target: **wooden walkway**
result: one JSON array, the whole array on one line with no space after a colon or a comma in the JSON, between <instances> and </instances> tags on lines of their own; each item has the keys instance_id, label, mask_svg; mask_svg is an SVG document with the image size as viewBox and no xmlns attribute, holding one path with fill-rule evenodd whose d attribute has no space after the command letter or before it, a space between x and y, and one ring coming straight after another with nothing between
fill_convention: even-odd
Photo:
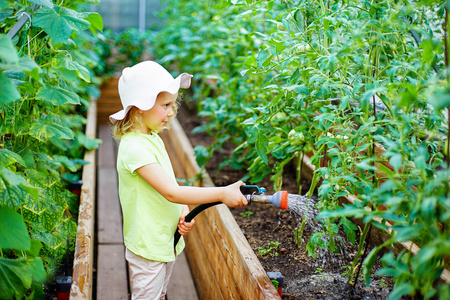
<instances>
[{"instance_id":1,"label":"wooden walkway","mask_svg":"<svg viewBox=\"0 0 450 300\"><path fill-rule=\"evenodd\" d=\"M116 168L117 143L112 139L110 128L106 121L109 114L121 109L119 100L119 109L118 107L117 85L113 84L110 91L102 89L102 96L98 101L98 132L97 137L103 140L97 152L97 237L95 261L96 277L96 291L93 291L93 298L100 300L125 300L130 299L128 268L125 258L125 250L122 232L122 217L118 193L118 182ZM168 300L184 299L189 300L198 300L197 292L192 277L184 252L178 257L168 289L167 296Z\"/></svg>"}]
</instances>

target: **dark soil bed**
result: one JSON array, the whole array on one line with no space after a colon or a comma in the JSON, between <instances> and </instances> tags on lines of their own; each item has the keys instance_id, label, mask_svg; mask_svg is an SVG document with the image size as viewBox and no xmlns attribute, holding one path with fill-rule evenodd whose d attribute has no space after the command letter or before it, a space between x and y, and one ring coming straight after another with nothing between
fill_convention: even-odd
<instances>
[{"instance_id":1,"label":"dark soil bed","mask_svg":"<svg viewBox=\"0 0 450 300\"><path fill-rule=\"evenodd\" d=\"M288 211L283 211L271 206L263 205L254 203L246 207L232 208L232 212L243 233L260 261L266 272L280 272L284 278L284 286L282 290L282 299L387 299L393 284L389 278L373 275L370 287L365 286L363 279L359 279L356 286L350 287L346 277L342 275L346 271L345 267L350 265L356 253L357 246L352 245L343 235L344 243L340 245L341 249L340 253L334 254L327 252L321 252L317 259L307 255L306 247L307 238L302 243L299 249L294 242L294 230L301 221L293 214ZM226 185L241 179L245 176L245 172L226 167L217 171L217 167L221 163L222 157L229 155L234 148L226 148L220 153L216 153L207 166L207 170L215 185L220 186ZM178 111L178 118L190 140L193 146L202 145L206 147L212 142L212 138L202 133L192 134L192 129L202 124L195 111L188 108L184 103ZM295 171L287 168L282 188L290 193L297 193L298 189L294 179L290 181L286 178L295 178ZM271 242L279 242L277 250L265 255L261 255L260 247L265 248ZM271 188L273 183L267 179L257 185L267 187L268 194L273 192ZM312 228L307 225L304 236L309 237L312 233ZM305 182L303 186L309 187L309 183ZM379 268L379 264L373 268ZM292 176L288 173L292 171Z\"/></svg>"}]
</instances>

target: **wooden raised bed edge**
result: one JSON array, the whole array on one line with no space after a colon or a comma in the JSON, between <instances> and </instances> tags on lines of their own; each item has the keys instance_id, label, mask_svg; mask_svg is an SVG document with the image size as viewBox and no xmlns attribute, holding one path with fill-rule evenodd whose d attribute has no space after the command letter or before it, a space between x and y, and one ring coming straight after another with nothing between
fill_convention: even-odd
<instances>
[{"instance_id":1,"label":"wooden raised bed edge","mask_svg":"<svg viewBox=\"0 0 450 300\"><path fill-rule=\"evenodd\" d=\"M84 160L89 163L83 167L82 178L82 183L79 206L78 223L73 268L72 283L70 293L70 300L81 299L92 299L93 273L94 246L95 202L96 180L96 149L85 152ZM96 138L97 114L97 100L91 100L88 112L86 130L86 136L89 138Z\"/></svg>"},{"instance_id":2,"label":"wooden raised bed edge","mask_svg":"<svg viewBox=\"0 0 450 300\"><path fill-rule=\"evenodd\" d=\"M186 254L197 290L200 299L280 299L279 295L246 239L228 207L221 203L204 211L195 218L196 226L186 237ZM172 162L176 177L191 180L196 178L201 172L203 177L194 184L198 186L210 187L215 186L208 174L202 172L196 162L194 152L189 140L177 119L172 121L172 127L161 134Z\"/></svg>"}]
</instances>

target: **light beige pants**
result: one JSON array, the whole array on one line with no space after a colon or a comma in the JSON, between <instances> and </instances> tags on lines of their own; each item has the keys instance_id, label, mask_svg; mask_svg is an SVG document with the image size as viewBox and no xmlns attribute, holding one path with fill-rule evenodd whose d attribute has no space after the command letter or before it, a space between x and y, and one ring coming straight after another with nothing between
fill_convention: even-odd
<instances>
[{"instance_id":1,"label":"light beige pants","mask_svg":"<svg viewBox=\"0 0 450 300\"><path fill-rule=\"evenodd\" d=\"M161 262L149 260L135 254L127 249L126 250L126 258L129 263L130 271L130 281L132 296L132 300L164 300L167 290L168 283L172 273L175 262Z\"/></svg>"}]
</instances>

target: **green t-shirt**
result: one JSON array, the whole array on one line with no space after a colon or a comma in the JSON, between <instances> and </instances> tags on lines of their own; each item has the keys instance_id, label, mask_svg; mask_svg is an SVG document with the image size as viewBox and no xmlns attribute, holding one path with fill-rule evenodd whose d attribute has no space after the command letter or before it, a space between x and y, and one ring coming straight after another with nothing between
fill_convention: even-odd
<instances>
[{"instance_id":1,"label":"green t-shirt","mask_svg":"<svg viewBox=\"0 0 450 300\"><path fill-rule=\"evenodd\" d=\"M123 214L123 230L125 246L134 253L150 260L165 262L173 261L175 257L174 248L174 236L182 210L182 205L169 202L149 184L135 171L139 168L148 164L159 163L176 184L176 178L168 155L162 140L157 134L141 134L132 132L123 136L120 142L117 160L117 168L119 180L119 196ZM182 237L177 245L176 250L177 256L184 248L184 241Z\"/></svg>"}]
</instances>

